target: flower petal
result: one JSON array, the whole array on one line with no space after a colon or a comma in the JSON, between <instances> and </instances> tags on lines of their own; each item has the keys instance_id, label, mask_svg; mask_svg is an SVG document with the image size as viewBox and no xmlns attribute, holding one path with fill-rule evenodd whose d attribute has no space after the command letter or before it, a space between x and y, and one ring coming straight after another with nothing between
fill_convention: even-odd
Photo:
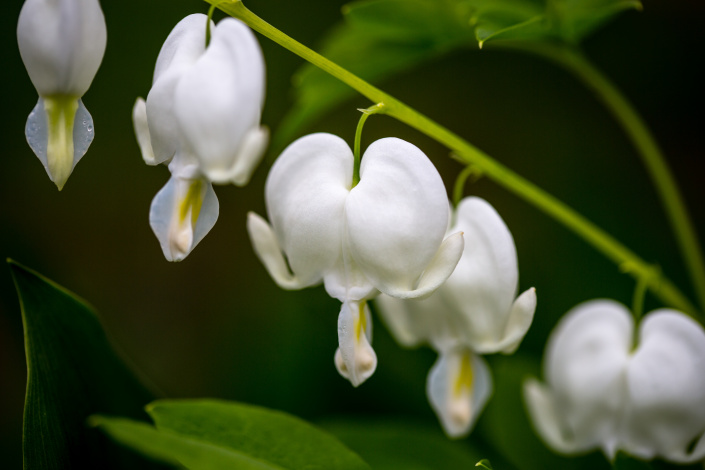
<instances>
[{"instance_id":1,"label":"flower petal","mask_svg":"<svg viewBox=\"0 0 705 470\"><path fill-rule=\"evenodd\" d=\"M154 198L151 205L149 218L151 226L161 245L165 258L169 261L182 261L213 227L217 219L219 211L219 204L212 186L206 179L186 179L173 175L167 183Z\"/></svg>"},{"instance_id":2,"label":"flower petal","mask_svg":"<svg viewBox=\"0 0 705 470\"><path fill-rule=\"evenodd\" d=\"M84 156L94 137L93 119L80 99L57 99L40 97L39 101L30 114L26 123L25 132L28 143L42 163L50 178L57 186L61 190L78 162Z\"/></svg>"},{"instance_id":3,"label":"flower petal","mask_svg":"<svg viewBox=\"0 0 705 470\"><path fill-rule=\"evenodd\" d=\"M492 393L492 379L485 361L464 348L442 352L429 374L427 381L427 392L429 400L441 423L447 435L452 438L458 438L467 435L471 430Z\"/></svg>"},{"instance_id":4,"label":"flower petal","mask_svg":"<svg viewBox=\"0 0 705 470\"><path fill-rule=\"evenodd\" d=\"M516 350L526 334L533 320L537 303L536 292L535 288L530 288L519 296L512 305L503 339L493 347L489 348L484 352L481 347L476 351L485 353L501 351L504 354L513 354Z\"/></svg>"},{"instance_id":5,"label":"flower petal","mask_svg":"<svg viewBox=\"0 0 705 470\"><path fill-rule=\"evenodd\" d=\"M138 97L133 107L133 125L135 133L142 156L146 164L151 165L157 165L152 147L148 124L146 102L140 97Z\"/></svg>"},{"instance_id":6,"label":"flower petal","mask_svg":"<svg viewBox=\"0 0 705 470\"><path fill-rule=\"evenodd\" d=\"M265 127L257 127L252 129L246 134L237 159L232 169L233 176L231 181L238 186L245 186L249 181L256 168L264 155L269 139L269 130Z\"/></svg>"},{"instance_id":7,"label":"flower petal","mask_svg":"<svg viewBox=\"0 0 705 470\"><path fill-rule=\"evenodd\" d=\"M586 450L600 446L609 457L613 457L619 443L619 433L618 424L625 405L626 391L625 373L632 341L633 321L627 309L617 302L606 300L593 300L579 305L566 314L553 331L549 340L545 360L545 368L547 380L553 391L560 414L577 449Z\"/></svg>"},{"instance_id":8,"label":"flower petal","mask_svg":"<svg viewBox=\"0 0 705 470\"><path fill-rule=\"evenodd\" d=\"M299 139L288 146L274 164L267 179L265 190L268 213L276 237L289 262L290 268L303 287L318 283L329 270L342 260L342 241L344 204L352 181L353 159L352 151L342 139L333 135L320 133L309 135Z\"/></svg>"},{"instance_id":9,"label":"flower petal","mask_svg":"<svg viewBox=\"0 0 705 470\"><path fill-rule=\"evenodd\" d=\"M107 35L104 16L97 0L65 0L59 1L25 0L18 20L17 35L20 54L31 79L40 96L68 95L79 98L86 93L100 65L105 51Z\"/></svg>"},{"instance_id":10,"label":"flower petal","mask_svg":"<svg viewBox=\"0 0 705 470\"><path fill-rule=\"evenodd\" d=\"M362 158L359 184L351 190L345 206L351 254L360 268L376 288L391 295L398 295L403 291L414 291L418 286L419 279L437 254L443 240L448 220L448 202L444 185L436 169L423 152L408 142L394 138L385 138L371 144ZM418 295L428 294L424 289Z\"/></svg>"},{"instance_id":11,"label":"flower petal","mask_svg":"<svg viewBox=\"0 0 705 470\"><path fill-rule=\"evenodd\" d=\"M705 333L701 325L681 313L673 310L663 309L652 312L644 318L640 328L640 342L627 371L629 391L629 418L625 427L625 448L631 453L647 459L656 456L684 463L699 460L705 455L705 450L690 456L686 450L691 442L705 433Z\"/></svg>"},{"instance_id":12,"label":"flower petal","mask_svg":"<svg viewBox=\"0 0 705 470\"><path fill-rule=\"evenodd\" d=\"M572 454L584 449L579 449L573 440L570 440L569 433L564 427L565 423L552 392L547 386L534 379L529 379L524 382L523 391L524 398L527 410L534 428L537 433L549 447L560 453L567 454Z\"/></svg>"},{"instance_id":13,"label":"flower petal","mask_svg":"<svg viewBox=\"0 0 705 470\"><path fill-rule=\"evenodd\" d=\"M205 28L207 17L202 14L193 14L186 17L177 24L167 38L160 51L156 64L153 84L146 101L148 124L151 142L156 164L170 161L181 146L182 136L174 112L175 90L184 73L193 66L205 50Z\"/></svg>"},{"instance_id":14,"label":"flower petal","mask_svg":"<svg viewBox=\"0 0 705 470\"><path fill-rule=\"evenodd\" d=\"M338 329L339 347L335 354L335 364L340 374L351 382L355 388L366 380L374 373L377 363L377 357L371 346L372 336L372 326L369 308L365 302L344 302L342 306L338 321Z\"/></svg>"},{"instance_id":15,"label":"flower petal","mask_svg":"<svg viewBox=\"0 0 705 470\"><path fill-rule=\"evenodd\" d=\"M465 248L460 262L442 289L442 294L455 313L463 316L467 327L463 329L467 343L480 353L496 352L502 349L507 342L505 337L512 307L516 294L518 279L517 257L513 239L503 220L491 205L481 198L467 196L458 206L452 231L462 231L465 239Z\"/></svg>"},{"instance_id":16,"label":"flower petal","mask_svg":"<svg viewBox=\"0 0 705 470\"><path fill-rule=\"evenodd\" d=\"M227 183L236 178L246 181L242 176L252 174L252 164L261 156L261 151L253 152L253 142L247 140L248 133L258 129L264 95L264 60L255 36L245 24L233 18L225 18L214 28L209 46L194 65L184 72L175 90L174 109L181 133L199 159L203 173L214 183ZM255 150L260 150L262 146L262 140L259 134ZM238 166L238 160L243 158L247 161Z\"/></svg>"},{"instance_id":17,"label":"flower petal","mask_svg":"<svg viewBox=\"0 0 705 470\"><path fill-rule=\"evenodd\" d=\"M261 217L253 212L248 213L247 227L254 251L273 279L281 288L288 289L298 289L305 287L289 270L287 266L286 261L272 229L266 221Z\"/></svg>"}]
</instances>

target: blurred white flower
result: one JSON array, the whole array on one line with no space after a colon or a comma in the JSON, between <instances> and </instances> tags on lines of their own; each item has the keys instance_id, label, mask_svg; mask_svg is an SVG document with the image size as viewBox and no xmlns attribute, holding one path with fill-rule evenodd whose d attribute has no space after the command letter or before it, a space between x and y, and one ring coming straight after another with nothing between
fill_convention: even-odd
<instances>
[{"instance_id":1,"label":"blurred white flower","mask_svg":"<svg viewBox=\"0 0 705 470\"><path fill-rule=\"evenodd\" d=\"M515 351L531 324L536 306L535 289L531 288L516 298L518 283L517 253L511 234L501 218L490 204L478 197L468 197L461 201L454 216L455 223L447 232L463 231L465 243L464 252L455 270L445 283L428 298L420 300L401 300L382 295L376 301L385 322L399 342L408 347L429 343L439 354L439 359L430 371L427 382L427 393L446 433L451 437L460 437L469 433L492 392L492 379L485 361L477 355L501 352L509 354Z\"/></svg>"},{"instance_id":2,"label":"blurred white flower","mask_svg":"<svg viewBox=\"0 0 705 470\"><path fill-rule=\"evenodd\" d=\"M638 338L634 338L634 324L631 314L622 304L608 300L595 300L578 305L563 318L552 333L547 346L544 367L547 385L533 379L526 381L524 389L525 399L536 430L548 445L559 453L572 454L600 448L610 460L619 450L643 459L660 458L679 463L695 462L705 458L705 334L701 325L678 311L666 309L656 310L645 316L639 327Z\"/></svg>"},{"instance_id":3,"label":"blurred white flower","mask_svg":"<svg viewBox=\"0 0 705 470\"><path fill-rule=\"evenodd\" d=\"M61 190L78 162L86 152L94 137L93 120L80 99L87 91L99 67L105 51L107 34L104 16L97 0L26 0L20 13L17 30L18 43L21 56L31 80L39 95L39 101L28 117L25 130L28 143L44 166L50 178Z\"/></svg>"},{"instance_id":4,"label":"blurred white flower","mask_svg":"<svg viewBox=\"0 0 705 470\"><path fill-rule=\"evenodd\" d=\"M460 232L443 240L448 221L448 204L444 185L435 167L418 148L400 139L388 138L379 140L370 145L361 161L360 182L353 187L353 152L340 137L322 133L309 135L294 142L283 152L270 171L266 185L266 203L271 226L254 212L248 215L248 229L255 251L277 284L286 289L299 289L323 282L327 293L343 303L338 322L339 348L334 358L338 371L356 387L374 372L377 359L371 347L371 322L365 301L382 292L398 298L412 298L430 294L450 275L462 254L463 240Z\"/></svg>"},{"instance_id":5,"label":"blurred white flower","mask_svg":"<svg viewBox=\"0 0 705 470\"><path fill-rule=\"evenodd\" d=\"M267 130L259 125L264 95L264 62L261 51L254 35L244 23L232 18L225 19L216 26L211 22L211 42L206 48L206 14L192 14L178 23L166 40L157 59L152 87L146 101L138 97L133 110L133 123L143 158L148 165L168 164L173 177L154 199L150 211L150 223L168 260L177 261L184 259L213 226L218 216L218 202L211 185L232 183L241 186L247 184L262 156L268 139Z\"/></svg>"}]
</instances>

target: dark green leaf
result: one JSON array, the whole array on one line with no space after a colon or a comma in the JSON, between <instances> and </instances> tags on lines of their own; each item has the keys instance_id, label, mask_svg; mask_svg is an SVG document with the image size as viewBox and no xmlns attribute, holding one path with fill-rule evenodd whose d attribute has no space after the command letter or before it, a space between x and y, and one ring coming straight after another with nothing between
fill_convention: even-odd
<instances>
[{"instance_id":1,"label":"dark green leaf","mask_svg":"<svg viewBox=\"0 0 705 470\"><path fill-rule=\"evenodd\" d=\"M642 6L640 0L548 0L546 14L549 24L556 34L569 42L577 42L594 31L622 11L632 9L640 10Z\"/></svg>"},{"instance_id":2,"label":"dark green leaf","mask_svg":"<svg viewBox=\"0 0 705 470\"><path fill-rule=\"evenodd\" d=\"M358 456L333 437L300 419L284 413L244 404L214 400L160 400L150 405L147 410L153 419L157 430L171 437L179 436L220 450L222 455L236 456L249 459L253 462L265 463L270 466L265 468L337 470L369 470L369 466ZM150 442L142 442L141 446L151 446ZM133 443L121 440L125 445ZM189 467L196 469L211 467Z\"/></svg>"},{"instance_id":3,"label":"dark green leaf","mask_svg":"<svg viewBox=\"0 0 705 470\"><path fill-rule=\"evenodd\" d=\"M441 432L438 426L430 429L411 422L387 421L349 421L325 423L324 427L364 458L375 470L399 470L471 469L483 454L466 441L451 441Z\"/></svg>"},{"instance_id":4,"label":"dark green leaf","mask_svg":"<svg viewBox=\"0 0 705 470\"><path fill-rule=\"evenodd\" d=\"M121 418L117 418L97 415L91 418L89 423L101 429L116 441L148 457L176 466L184 466L191 470L217 470L228 469L251 470L283 470L283 468L225 447L214 445L191 437L157 429L153 426L142 422Z\"/></svg>"},{"instance_id":5,"label":"dark green leaf","mask_svg":"<svg viewBox=\"0 0 705 470\"><path fill-rule=\"evenodd\" d=\"M25 335L25 345L28 368L28 380L24 414L23 447L25 469L36 470L40 469L123 468L138 468L133 456L116 447L96 431L86 427L86 419L90 414L102 412L147 419L142 407L154 398L130 372L110 346L96 314L86 303L53 282L16 263L9 261L10 266L20 298Z\"/></svg>"}]
</instances>

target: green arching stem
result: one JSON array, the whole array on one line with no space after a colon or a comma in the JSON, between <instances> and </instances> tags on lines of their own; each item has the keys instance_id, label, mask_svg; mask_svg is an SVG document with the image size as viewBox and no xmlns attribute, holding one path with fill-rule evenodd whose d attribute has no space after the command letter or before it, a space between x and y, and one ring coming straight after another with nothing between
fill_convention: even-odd
<instances>
[{"instance_id":1,"label":"green arching stem","mask_svg":"<svg viewBox=\"0 0 705 470\"><path fill-rule=\"evenodd\" d=\"M626 264L630 266L629 273L638 278L650 269L650 265L610 235L557 199L493 159L455 134L394 98L356 76L273 27L247 9L239 0L216 5L224 12L243 21L253 29L345 83L375 103L385 103L385 113L414 128L443 144L455 153L461 160L478 168L487 176L502 186L526 200L563 224L603 253L607 257L620 266ZM695 316L697 310L687 298L674 284L664 277L657 279L650 279L648 284L650 289L666 304ZM205 0L212 4L218 0Z\"/></svg>"},{"instance_id":2,"label":"green arching stem","mask_svg":"<svg viewBox=\"0 0 705 470\"><path fill-rule=\"evenodd\" d=\"M632 311L637 322L643 314L643 309L645 297L649 283L649 279L654 277L658 279L659 275L659 270L654 267L651 272L642 276L637 279L637 283L634 291L632 305Z\"/></svg>"},{"instance_id":3,"label":"green arching stem","mask_svg":"<svg viewBox=\"0 0 705 470\"><path fill-rule=\"evenodd\" d=\"M362 130L367 119L371 115L384 112L384 103L379 103L366 109L358 109L362 114L358 123L356 130L354 142L354 162L353 183L353 187L356 186L359 181L359 175L361 160L361 140Z\"/></svg>"},{"instance_id":4,"label":"green arching stem","mask_svg":"<svg viewBox=\"0 0 705 470\"><path fill-rule=\"evenodd\" d=\"M465 185L469 177L473 175L479 177L481 173L478 168L473 165L467 165L459 174L456 180L453 191L453 206L456 208L462 199Z\"/></svg>"},{"instance_id":5,"label":"green arching stem","mask_svg":"<svg viewBox=\"0 0 705 470\"><path fill-rule=\"evenodd\" d=\"M675 180L658 145L646 125L637 112L615 85L611 82L575 47L546 42L522 43L507 42L506 47L532 53L549 60L557 64L572 73L596 94L617 120L639 153L661 199L693 284L701 309L705 310L705 265L701 248L694 228Z\"/></svg>"},{"instance_id":6,"label":"green arching stem","mask_svg":"<svg viewBox=\"0 0 705 470\"><path fill-rule=\"evenodd\" d=\"M213 15L216 8L219 4L228 0L219 0L221 1L213 2L208 11L207 17L206 28L205 42L205 46L208 47L211 37L211 24Z\"/></svg>"}]
</instances>

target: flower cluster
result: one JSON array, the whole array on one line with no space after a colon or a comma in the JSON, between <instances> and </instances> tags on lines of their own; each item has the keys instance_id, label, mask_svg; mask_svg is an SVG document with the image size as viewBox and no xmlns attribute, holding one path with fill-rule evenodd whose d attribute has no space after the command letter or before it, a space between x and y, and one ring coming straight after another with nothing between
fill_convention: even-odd
<instances>
[{"instance_id":1,"label":"flower cluster","mask_svg":"<svg viewBox=\"0 0 705 470\"><path fill-rule=\"evenodd\" d=\"M645 316L639 327L638 338L634 338L634 322L630 313L622 304L608 300L594 300L577 306L564 317L554 330L548 342L544 366L547 385L533 379L526 382L524 392L527 405L538 434L556 451L570 455L600 448L611 460L619 450L644 459L657 457L680 463L698 462L705 456L705 331L698 323L678 311L666 309L656 310Z\"/></svg>"},{"instance_id":2,"label":"flower cluster","mask_svg":"<svg viewBox=\"0 0 705 470\"><path fill-rule=\"evenodd\" d=\"M153 200L149 216L150 224L161 245L165 258L170 261L182 261L211 229L217 220L219 207L212 185L232 183L241 186L247 184L264 151L268 138L267 132L259 124L264 95L264 62L258 43L249 28L236 19L228 18L215 25L209 24L212 34L211 44L206 45L206 28L209 21L204 14L192 14L178 23L166 40L157 59L152 87L146 100L138 98L133 109L134 126L144 161L150 165L166 164L171 172L171 178Z\"/></svg>"},{"instance_id":3,"label":"flower cluster","mask_svg":"<svg viewBox=\"0 0 705 470\"><path fill-rule=\"evenodd\" d=\"M97 0L26 0L20 14L17 30L18 43L21 56L31 80L39 95L38 103L29 115L25 130L28 143L45 168L50 178L61 190L78 162L86 152L94 137L93 120L81 100L93 81L102 60L106 46L107 34L103 13Z\"/></svg>"},{"instance_id":4,"label":"flower cluster","mask_svg":"<svg viewBox=\"0 0 705 470\"><path fill-rule=\"evenodd\" d=\"M365 302L381 292L397 298L410 298L428 295L448 278L462 254L463 240L460 232L445 238L449 210L444 185L435 167L416 146L395 138L380 139L369 146L362 159L359 183L353 187L354 156L348 145L341 138L328 134L311 134L292 143L277 160L269 173L265 190L267 210L271 226L254 212L249 215L248 228L255 251L277 284L286 289L299 289L323 282L328 294L342 302L338 323L339 348L335 355L335 363L340 373L357 387L375 371L377 359L371 345L371 323L369 310Z\"/></svg>"},{"instance_id":5,"label":"flower cluster","mask_svg":"<svg viewBox=\"0 0 705 470\"><path fill-rule=\"evenodd\" d=\"M478 354L502 353L509 354L515 351L531 324L536 306L536 294L533 288L526 291L517 298L518 274L517 255L512 236L501 218L490 204L478 197L468 197L461 201L454 215L455 223L447 232L463 231L465 241L465 249L455 271L441 287L426 300L401 300L382 295L376 301L387 324L399 342L409 347L428 342L439 354L439 358L429 373L427 384L428 397L447 434L452 437L459 437L468 433L491 395L492 381L488 367Z\"/></svg>"}]
</instances>

